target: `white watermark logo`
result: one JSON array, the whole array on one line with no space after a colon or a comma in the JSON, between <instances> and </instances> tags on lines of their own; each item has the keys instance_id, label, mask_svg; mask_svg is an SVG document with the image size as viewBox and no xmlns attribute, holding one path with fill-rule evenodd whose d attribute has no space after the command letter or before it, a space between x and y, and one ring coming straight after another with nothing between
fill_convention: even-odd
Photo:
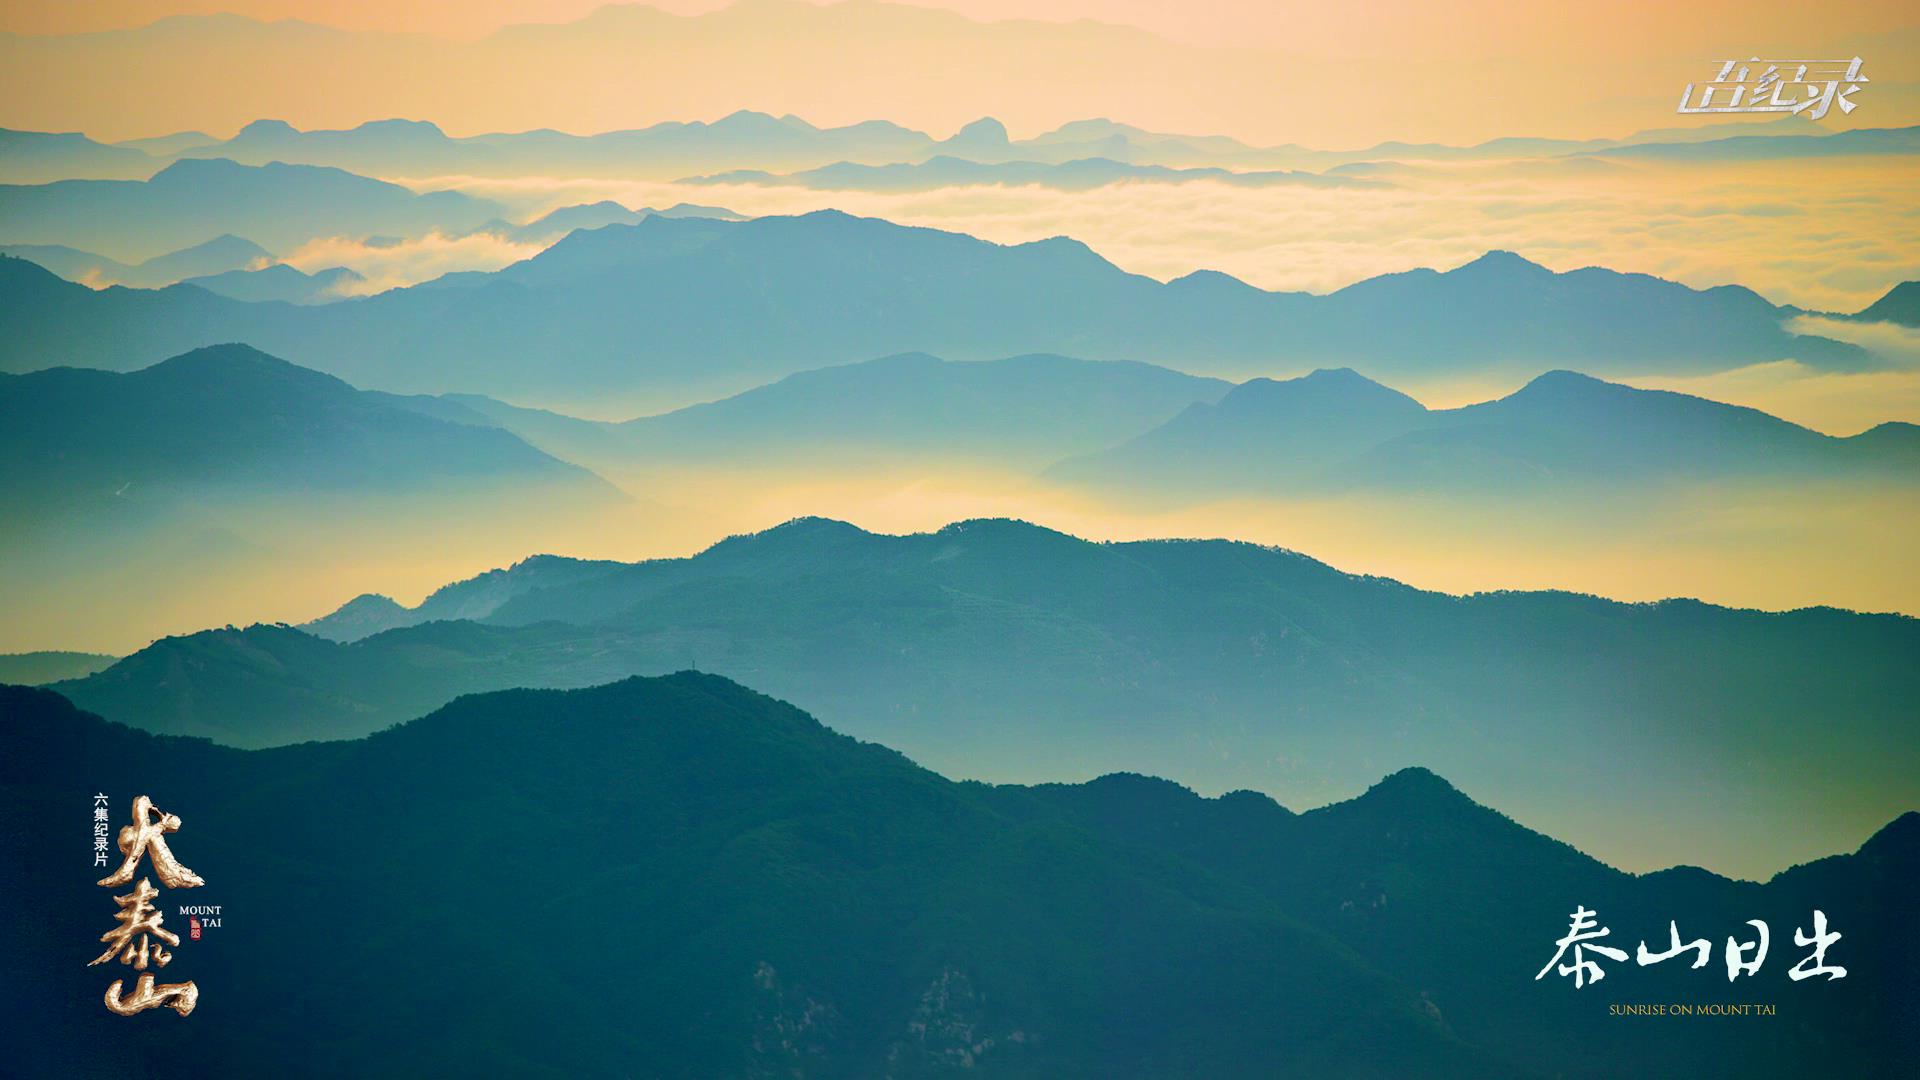
<instances>
[{"instance_id":1,"label":"white watermark logo","mask_svg":"<svg viewBox=\"0 0 1920 1080\"><path fill-rule=\"evenodd\" d=\"M1862 60L1762 60L1756 56L1747 61L1723 60L1711 82L1686 85L1677 112L1683 114L1728 113L1804 113L1808 119L1821 120L1836 102L1846 115L1858 106L1851 98L1869 79L1861 72Z\"/></svg>"}]
</instances>

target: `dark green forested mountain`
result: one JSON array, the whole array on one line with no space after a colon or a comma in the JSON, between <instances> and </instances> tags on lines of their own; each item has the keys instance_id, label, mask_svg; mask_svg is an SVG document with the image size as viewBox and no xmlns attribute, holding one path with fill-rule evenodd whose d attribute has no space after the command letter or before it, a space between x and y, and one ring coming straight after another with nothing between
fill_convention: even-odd
<instances>
[{"instance_id":1,"label":"dark green forested mountain","mask_svg":"<svg viewBox=\"0 0 1920 1080\"><path fill-rule=\"evenodd\" d=\"M1920 798L1911 704L1920 692L1920 619L1816 609L1781 614L1731 610L1691 601L1627 604L1565 593L1494 593L1461 598L1343 573L1288 551L1220 540L1095 544L1016 521L972 521L913 537L880 535L814 518L722 542L697 557L603 567L542 560L485 587L500 602L479 621L429 622L342 644L286 627L261 626L163 639L99 674L57 687L84 707L132 725L251 746L358 735L424 712L462 693L520 685L579 686L694 666L756 684L950 774L1020 781L1082 778L1114 770L1154 771L1207 790L1254 787L1306 805L1341 797L1400 765L1424 763L1601 855L1642 865L1685 858L1753 874L1844 845ZM422 618L364 600L381 609L363 628ZM342 637L358 632L344 615L315 629Z\"/></svg>"},{"instance_id":2,"label":"dark green forested mountain","mask_svg":"<svg viewBox=\"0 0 1920 1080\"><path fill-rule=\"evenodd\" d=\"M274 494L336 492L375 494L506 484L611 499L618 493L591 473L542 453L504 430L446 422L396 407L327 375L299 367L238 344L199 349L132 373L62 368L0 377L0 490L19 514L12 527L76 511L119 512L131 507L157 507L196 492Z\"/></svg>"},{"instance_id":3,"label":"dark green forested mountain","mask_svg":"<svg viewBox=\"0 0 1920 1080\"><path fill-rule=\"evenodd\" d=\"M1851 438L1835 438L1752 409L1672 392L1640 390L1565 371L1547 372L1506 397L1458 408L1434 410L1345 368L1282 381L1256 379L1237 386L1219 402L1194 404L1167 423L1111 449L1060 464L1048 472L1057 479L1117 489L1186 496L1362 489L1511 493L1602 488L1652 490L1649 485L1670 481L1710 482L1746 479L1920 482L1920 426L1890 422Z\"/></svg>"},{"instance_id":4,"label":"dark green forested mountain","mask_svg":"<svg viewBox=\"0 0 1920 1080\"><path fill-rule=\"evenodd\" d=\"M1651 277L1593 268L1558 274L1498 251L1444 273L1422 270L1370 279L1325 296L1265 292L1222 274L1202 272L1165 283L1125 272L1066 237L1004 247L963 235L823 212L740 221L650 216L636 224L577 231L534 258L500 270L313 308L209 300L197 294L85 290L11 261L0 268L0 369L23 370L58 362L133 367L200 344L238 340L367 386L404 393L473 392L548 403L620 395L667 397L738 388L846 359L918 350L960 361L1035 352L1168 363L1189 371L1259 369L1349 361L1377 373L1532 373L1556 364L1600 374L1707 371L1790 357L1821 368L1858 368L1871 360L1858 346L1790 333L1782 321L1792 313L1739 286L1699 290Z\"/></svg>"},{"instance_id":5,"label":"dark green forested mountain","mask_svg":"<svg viewBox=\"0 0 1920 1080\"><path fill-rule=\"evenodd\" d=\"M1845 1060L1851 1076L1909 1075L1916 1048L1903 1006L1915 988L1908 885L1920 871L1920 815L1903 815L1852 854L1827 858L1753 886L1686 869L1632 878L1477 805L1426 770L1398 771L1355 800L1300 816L1247 792L1209 801L1169 782L1117 775L1084 785L1013 788L951 783L889 750L834 734L800 711L716 677L687 673L572 692L514 691L475 696L365 740L249 752L129 730L84 714L50 691L0 688L0 857L31 922L0 938L5 969L38 973L0 992L17 1030L8 1068L30 1075L640 1075L669 1077L1164 1076L1438 1077L1807 1076ZM114 910L85 854L86 812L98 790L120 816L137 793L184 819L170 846L207 884L163 894L167 927L183 928L177 904L219 904L222 924L178 945L163 975L201 988L194 1015L110 1016L99 994L124 968L85 965ZM1597 910L1613 944L1665 946L1668 922L1714 943L1711 966L1612 964L1599 985L1535 978L1579 905ZM1772 1003L1775 1017L1617 1018L1606 1007L1619 1002ZM1846 979L1788 979L1807 950L1790 943L1817 907L1842 936L1825 957ZM1719 940L1766 920L1773 945L1758 975L1728 983Z\"/></svg>"}]
</instances>

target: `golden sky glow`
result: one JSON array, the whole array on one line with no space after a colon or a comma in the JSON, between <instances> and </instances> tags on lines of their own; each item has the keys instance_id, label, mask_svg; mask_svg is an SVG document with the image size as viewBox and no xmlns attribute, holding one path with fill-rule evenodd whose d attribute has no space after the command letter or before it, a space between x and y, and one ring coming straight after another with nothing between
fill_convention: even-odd
<instances>
[{"instance_id":1,"label":"golden sky glow","mask_svg":"<svg viewBox=\"0 0 1920 1080\"><path fill-rule=\"evenodd\" d=\"M955 0L935 6L752 0L729 7L698 0L599 9L584 0L301 4L290 0L112 1L82 5L7 5L0 25L36 36L0 41L0 125L132 137L195 127L222 135L263 114L314 128L394 116L434 120L455 134L549 126L583 133L756 109L838 124L880 117L945 133L982 114L995 114L1021 135L1087 116L1107 116L1160 129L1343 148L1387 140L1470 142L1505 135L1614 136L1689 120L1673 114L1682 86L1705 77L1712 59L1740 53L1862 56L1873 84L1841 126L1898 126L1920 119L1920 30L1911 4L1499 4L1246 4L1228 0L1172 5L1136 0ZM220 11L341 28L190 22L128 32L163 16ZM40 37L109 29L104 36Z\"/></svg>"},{"instance_id":2,"label":"golden sky glow","mask_svg":"<svg viewBox=\"0 0 1920 1080\"><path fill-rule=\"evenodd\" d=\"M223 137L259 117L332 129L395 116L434 121L454 135L547 128L590 133L755 109L833 125L883 118L945 135L982 114L1002 118L1018 137L1096 115L1166 131L1343 149L1389 140L1465 144L1503 136L1599 137L1707 122L1674 114L1680 90L1725 56L1862 57L1870 79L1852 116L1829 115L1829 128L1920 124L1920 10L1910 0L1839 5L1746 2L1253 4L1240 0L949 0L921 5L687 0L603 9L591 0L294 3L290 0L103 0L0 6L0 126L126 139L196 128ZM1214 183L1117 184L1089 192L985 186L891 195L756 185L703 187L599 178L396 177L499 197L526 219L553 207L611 197L631 207L693 201L760 215L833 208L1011 242L1072 235L1124 268L1163 279L1209 267L1267 288L1326 292L1377 273L1458 265L1498 247L1562 271L1597 265L1705 286L1745 284L1775 302L1850 313L1920 271L1920 217L1911 155L1699 166L1637 162L1414 164L1373 189L1236 188ZM1637 540L1596 547L1567 522L1518 524L1415 503L1213 505L1173 513L1085 504L1018 478L738 479L740 514L722 519L684 507L640 523L561 523L422 556L407 545L327 567L313 538L236 524L230 570L211 568L162 602L126 589L145 568L105 573L98 553L15 586L25 611L39 599L59 622L0 621L0 648L59 644L126 649L157 633L232 619L310 617L363 587L414 597L432 585L542 549L626 557L680 552L799 513L840 515L877 529L928 528L974 513L1021 515L1088 536L1227 535L1293 545L1342 565L1444 589L1561 586L1638 599L1678 594L1770 607L1820 602L1920 613L1912 499L1868 497L1806 506L1769 492L1715 492L1710 503L1648 509ZM1894 328L1825 323L1806 330L1859 341L1887 361L1869 374L1818 373L1788 360L1705 376L1628 379L1757 407L1837 435L1920 414L1920 336ZM354 237L323 237L282 256L306 270L352 265L374 290L530 257L538 246L418 235L375 248ZM1512 385L1401 385L1436 406L1505 394ZM316 569L290 586L278 568L289 551ZM641 411L640 403L606 401L612 417ZM591 412L590 402L528 402Z\"/></svg>"}]
</instances>

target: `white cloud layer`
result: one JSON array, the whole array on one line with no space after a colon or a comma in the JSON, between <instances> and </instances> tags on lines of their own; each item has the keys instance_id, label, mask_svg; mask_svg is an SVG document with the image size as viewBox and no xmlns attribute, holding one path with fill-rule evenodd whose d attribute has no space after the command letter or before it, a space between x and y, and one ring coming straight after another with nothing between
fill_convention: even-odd
<instances>
[{"instance_id":1,"label":"white cloud layer","mask_svg":"<svg viewBox=\"0 0 1920 1080\"><path fill-rule=\"evenodd\" d=\"M1744 284L1772 300L1819 311L1856 311L1902 280L1920 278L1920 203L1915 202L1912 159L1892 156L1698 167L1555 161L1409 167L1393 171L1391 189L1241 188L1212 183L1124 183L1080 193L1030 187L963 187L923 193L885 194L746 185L683 185L557 178L504 181L441 177L421 186L453 185L508 202L528 213L609 197L631 206L700 202L754 215L797 213L826 207L1014 243L1064 234L1083 241L1125 269L1165 279L1203 268L1224 271L1267 289L1326 292L1373 275L1424 266L1448 269L1491 249L1514 250L1557 271L1595 265L1662 276L1698 287Z\"/></svg>"}]
</instances>

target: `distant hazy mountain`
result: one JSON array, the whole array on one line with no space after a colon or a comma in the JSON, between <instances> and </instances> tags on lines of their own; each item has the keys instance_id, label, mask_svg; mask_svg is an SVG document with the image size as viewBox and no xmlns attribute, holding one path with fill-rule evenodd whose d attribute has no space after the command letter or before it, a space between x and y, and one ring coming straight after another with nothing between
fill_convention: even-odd
<instances>
[{"instance_id":1,"label":"distant hazy mountain","mask_svg":"<svg viewBox=\"0 0 1920 1080\"><path fill-rule=\"evenodd\" d=\"M220 157L255 165L276 161L338 167L361 173L402 176L467 175L605 175L670 179L689 170L748 166L806 168L841 160L884 162L900 160L935 144L929 136L878 120L837 128L819 128L793 116L779 117L743 110L711 122L667 122L640 129L581 136L546 130L452 138L426 121L386 120L366 123L352 129L301 131L278 119L250 122L231 140L185 149L182 157Z\"/></svg>"},{"instance_id":2,"label":"distant hazy mountain","mask_svg":"<svg viewBox=\"0 0 1920 1080\"><path fill-rule=\"evenodd\" d=\"M1772 135L1739 135L1699 142L1631 145L1594 151L1598 156L1666 161L1746 161L1853 155L1920 155L1920 126L1903 128L1859 129L1831 133L1778 136Z\"/></svg>"},{"instance_id":3,"label":"distant hazy mountain","mask_svg":"<svg viewBox=\"0 0 1920 1080\"><path fill-rule=\"evenodd\" d=\"M282 1073L287 1060L333 1075L425 1071L694 1076L1091 1076L1426 1077L1788 1076L1822 1072L1842 1044L1851 1074L1895 1076L1905 1054L1900 997L1914 964L1906 886L1920 870L1920 815L1900 816L1859 847L1752 886L1689 869L1633 878L1477 804L1426 769L1397 771L1354 800L1302 815L1248 792L1208 800L1167 781L1117 774L1087 784L1005 788L951 782L884 748L839 736L799 710L716 677L685 673L572 692L516 691L473 697L364 741L246 752L132 731L83 714L49 691L0 688L0 814L27 827L0 830L10 882L42 908L35 933L0 937L6 967L47 973L14 1017L36 1033L9 1060L27 1073L126 1069L162 1076ZM171 1040L96 1008L104 975L70 959L71 945L98 937L100 894L51 825L78 791L109 793L116 815L136 792L185 820L171 848L208 882L189 899L224 907L222 926L175 950L169 977L191 975L225 1038ZM1716 970L1611 964L1603 987L1532 980L1578 905L1597 910L1613 944L1664 946L1668 924L1715 941L1764 918L1774 946L1758 974L1732 985ZM1740 1020L1624 1022L1604 1007L1620 996L1701 1004L1765 999L1795 1010L1759 1038ZM380 931L335 931L286 978L287 923L259 916L292 895L316 911L381 911ZM1819 907L1843 936L1826 954L1848 977L1791 982L1786 973L1806 951L1787 944ZM448 881L457 868L487 869L486 854L510 853L513 872Z\"/></svg>"},{"instance_id":4,"label":"distant hazy mountain","mask_svg":"<svg viewBox=\"0 0 1920 1080\"><path fill-rule=\"evenodd\" d=\"M45 514L44 525L64 512L150 505L197 492L395 492L507 481L612 493L597 477L533 449L506 431L440 421L391 406L328 375L297 367L242 345L203 348L131 374L62 367L0 379L0 490L15 510L26 509L26 524Z\"/></svg>"},{"instance_id":5,"label":"distant hazy mountain","mask_svg":"<svg viewBox=\"0 0 1920 1080\"><path fill-rule=\"evenodd\" d=\"M299 304L327 303L344 298L353 284L365 280L360 274L348 268L334 267L309 274L287 264L276 264L254 269L237 269L207 276L186 278L182 282L229 298L246 301L281 301Z\"/></svg>"},{"instance_id":6,"label":"distant hazy mountain","mask_svg":"<svg viewBox=\"0 0 1920 1080\"><path fill-rule=\"evenodd\" d=\"M1182 183L1203 180L1243 187L1385 187L1376 181L1295 171L1231 171L1215 167L1178 168L1128 163L1097 156L1058 163L1013 161L984 164L944 155L923 162L870 165L842 162L812 170L778 175L761 170L741 170L682 179L681 184L748 184L878 192L917 192L964 185L1033 185L1071 191L1087 190L1120 182Z\"/></svg>"},{"instance_id":7,"label":"distant hazy mountain","mask_svg":"<svg viewBox=\"0 0 1920 1080\"><path fill-rule=\"evenodd\" d=\"M146 180L81 181L67 180L38 185L0 184L0 242L36 244L61 244L135 261L231 232L244 234L274 250L290 251L318 235L420 234L431 229L464 230L501 215L501 208L491 201L446 191L417 194L403 187L330 168L272 163L252 167L225 160L183 161L170 165Z\"/></svg>"},{"instance_id":8,"label":"distant hazy mountain","mask_svg":"<svg viewBox=\"0 0 1920 1080\"><path fill-rule=\"evenodd\" d=\"M118 658L110 655L65 651L39 651L26 653L0 654L0 684L36 685L83 677L111 666Z\"/></svg>"},{"instance_id":9,"label":"distant hazy mountain","mask_svg":"<svg viewBox=\"0 0 1920 1080\"><path fill-rule=\"evenodd\" d=\"M473 392L545 404L633 395L711 396L845 359L918 350L954 360L992 359L1032 351L1167 363L1194 370L1306 367L1336 359L1382 374L1533 373L1558 364L1601 374L1709 371L1787 356L1824 369L1864 366L1868 355L1856 346L1787 332L1781 310L1744 287L1697 290L1648 276L1592 268L1556 274L1509 253L1494 253L1448 272L1421 270L1371 279L1324 296L1265 292L1218 273L1197 273L1165 284L1125 272L1066 237L1004 247L965 236L824 212L738 222L651 216L635 225L576 231L537 256L495 272L311 308L205 302L204 294L82 293L1 262L0 369L44 366L48 357L96 365L141 363L200 344L239 339L352 381L398 392Z\"/></svg>"},{"instance_id":10,"label":"distant hazy mountain","mask_svg":"<svg viewBox=\"0 0 1920 1080\"><path fill-rule=\"evenodd\" d=\"M0 183L37 184L74 177L126 179L146 178L163 166L163 161L137 148L101 144L79 133L46 133L0 128Z\"/></svg>"},{"instance_id":11,"label":"distant hazy mountain","mask_svg":"<svg viewBox=\"0 0 1920 1080\"><path fill-rule=\"evenodd\" d=\"M664 209L642 208L634 211L611 199L589 204L581 204L558 208L534 220L518 225L499 220L488 222L471 230L476 233L490 233L517 243L543 243L555 240L577 229L594 229L610 224L635 224L650 216L715 218L725 220L745 220L744 216L722 208L680 203Z\"/></svg>"},{"instance_id":12,"label":"distant hazy mountain","mask_svg":"<svg viewBox=\"0 0 1920 1080\"><path fill-rule=\"evenodd\" d=\"M1051 355L1027 355L992 361L952 362L913 353L803 372L722 400L621 423L600 423L506 404L481 396L394 397L394 403L460 422L497 424L557 456L591 466L676 467L692 464L762 464L781 467L802 463L885 466L931 458L1036 468L1067 455L1105 447L1153 427L1196 402L1212 402L1228 391L1230 384L1140 363L1086 361Z\"/></svg>"},{"instance_id":13,"label":"distant hazy mountain","mask_svg":"<svg viewBox=\"0 0 1920 1080\"><path fill-rule=\"evenodd\" d=\"M800 373L724 400L619 424L618 435L639 460L802 460L814 455L882 462L893 456L949 456L1014 463L1042 460L1066 446L1099 444L1120 432L1141 430L1198 402L1216 401L1230 384L1141 363L1088 361L1050 355L1027 355L992 361L952 362L917 353Z\"/></svg>"},{"instance_id":14,"label":"distant hazy mountain","mask_svg":"<svg viewBox=\"0 0 1920 1080\"><path fill-rule=\"evenodd\" d=\"M156 157L170 158L192 148L213 145L223 140L201 131L182 131L163 135L121 140L111 145L125 148L136 149Z\"/></svg>"},{"instance_id":15,"label":"distant hazy mountain","mask_svg":"<svg viewBox=\"0 0 1920 1080\"><path fill-rule=\"evenodd\" d=\"M363 594L322 619L306 624L299 629L333 641L350 642L387 630L434 621L483 619L516 596L536 589L571 585L599 577L629 564L600 560L585 560L543 555L438 588L416 607L406 608L379 594Z\"/></svg>"},{"instance_id":16,"label":"distant hazy mountain","mask_svg":"<svg viewBox=\"0 0 1920 1080\"><path fill-rule=\"evenodd\" d=\"M1886 321L1909 327L1920 328L1920 281L1910 281L1900 283L1868 307L1850 317L1860 321Z\"/></svg>"},{"instance_id":17,"label":"distant hazy mountain","mask_svg":"<svg viewBox=\"0 0 1920 1080\"><path fill-rule=\"evenodd\" d=\"M656 560L585 575L577 564L555 564L576 581L486 590L507 599L478 622L438 622L394 630L344 645L266 625L164 639L95 676L58 687L83 706L137 726L251 746L363 734L468 692L520 685L575 686L693 666L751 680L955 774L1013 782L1147 767L1210 791L1249 786L1311 803L1345 795L1385 768L1422 760L1467 778L1502 804L1547 822L1582 821L1582 844L1620 854L1661 847L1656 821L1687 819L1717 838L1708 854L1721 867L1776 866L1817 852L1920 798L1920 752L1905 735L1919 679L1920 620L1819 610L1772 615L1681 601L1635 605L1549 592L1459 598L1345 574L1290 552L1216 540L1094 544L1021 523L981 520L918 536L877 536L837 522L805 520L717 545L695 558ZM1808 715L1822 716L1819 739L1806 738Z\"/></svg>"},{"instance_id":18,"label":"distant hazy mountain","mask_svg":"<svg viewBox=\"0 0 1920 1080\"><path fill-rule=\"evenodd\" d=\"M95 287L112 284L157 289L190 278L249 269L275 258L265 249L241 237L224 234L213 239L131 265L64 245L0 245L0 254L30 260L64 278Z\"/></svg>"},{"instance_id":19,"label":"distant hazy mountain","mask_svg":"<svg viewBox=\"0 0 1920 1080\"><path fill-rule=\"evenodd\" d=\"M134 277L118 283L141 287L165 285L189 278L211 275L249 268L276 258L270 251L246 239L230 234L222 234L210 240L179 250L157 256L136 265Z\"/></svg>"},{"instance_id":20,"label":"distant hazy mountain","mask_svg":"<svg viewBox=\"0 0 1920 1080\"><path fill-rule=\"evenodd\" d=\"M1751 409L1672 392L1640 390L1561 370L1542 375L1507 397L1461 408L1433 410L1344 368L1284 381L1252 379L1213 404L1196 404L1162 426L1119 446L1048 470L1056 479L1188 497L1361 488L1522 493L1536 490L1634 486L1665 480L1716 481L1742 477L1876 479L1920 483L1920 427L1892 422L1851 438L1834 438Z\"/></svg>"},{"instance_id":21,"label":"distant hazy mountain","mask_svg":"<svg viewBox=\"0 0 1920 1080\"><path fill-rule=\"evenodd\" d=\"M372 175L415 177L443 175L599 175L661 179L717 170L792 171L947 162L1034 167L1104 159L1108 165L1049 177L1056 182L1079 184L1155 176L1154 169L1217 169L1243 173L1326 169L1368 162L1425 162L1568 157L1598 152L1793 135L1799 140L1775 153L1900 152L1898 140L1846 139L1827 145L1828 131L1800 117L1643 131L1620 139L1578 140L1508 137L1470 146L1386 142L1359 149L1256 146L1226 136L1166 134L1104 119L1077 120L1029 139L1011 139L1001 121L983 116L945 140L883 121L821 129L797 117L740 111L713 122L663 123L647 128L582 136L544 130L450 138L434 123L394 119L368 122L347 130L299 130L280 120L256 120L225 141L196 131L102 145L82 135L0 131L0 182L38 183L67 178L134 179L147 177L177 158L223 158L256 165L278 162L329 166ZM896 170L891 182L928 182L943 170ZM1735 156L1766 156L1766 147L1734 145ZM1728 157L1729 147L1692 152L1707 157ZM1123 164L1150 170L1136 175L1114 166Z\"/></svg>"}]
</instances>

